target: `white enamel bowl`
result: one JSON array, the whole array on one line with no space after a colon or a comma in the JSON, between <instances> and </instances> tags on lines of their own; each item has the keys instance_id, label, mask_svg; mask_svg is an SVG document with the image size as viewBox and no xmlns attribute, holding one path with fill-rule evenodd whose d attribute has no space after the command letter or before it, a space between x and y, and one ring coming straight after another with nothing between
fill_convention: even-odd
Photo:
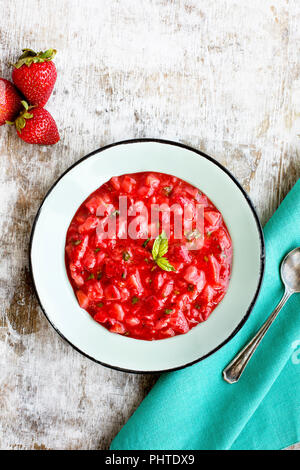
<instances>
[{"instance_id":1,"label":"white enamel bowl","mask_svg":"<svg viewBox=\"0 0 300 470\"><path fill-rule=\"evenodd\" d=\"M255 211L247 195L231 174L213 159L202 153L183 145L167 141L145 139L117 143L98 150L80 160L62 175L47 194L37 214L31 235L30 260L33 279L38 298L46 317L59 334L81 353L102 364L114 368L131 372L157 372L181 368L203 359L217 350L232 338L246 321L254 305L261 285L264 268L264 244L262 231ZM227 294L206 322L200 324L186 334L151 342L134 339L111 333L93 320L87 312L79 307L66 273L64 257L65 238L68 227L74 214L86 197L113 176L141 171L153 171L167 173L181 178L202 190L222 213L233 241L233 261L232 276Z\"/></svg>"}]
</instances>

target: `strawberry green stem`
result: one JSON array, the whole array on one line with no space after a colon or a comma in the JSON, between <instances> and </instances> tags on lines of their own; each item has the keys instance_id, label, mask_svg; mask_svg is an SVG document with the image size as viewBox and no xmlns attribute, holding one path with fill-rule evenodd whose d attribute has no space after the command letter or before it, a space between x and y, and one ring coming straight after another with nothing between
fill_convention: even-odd
<instances>
[{"instance_id":1,"label":"strawberry green stem","mask_svg":"<svg viewBox=\"0 0 300 470\"><path fill-rule=\"evenodd\" d=\"M22 52L23 52L14 66L14 67L18 69L24 65L30 67L31 64L36 63L42 63L48 61L46 62L53 60L57 52L55 49L49 49L44 52L41 52L43 51L37 53L31 49L23 49Z\"/></svg>"},{"instance_id":2,"label":"strawberry green stem","mask_svg":"<svg viewBox=\"0 0 300 470\"><path fill-rule=\"evenodd\" d=\"M25 101L21 101L22 104L24 108L24 110L20 112L19 116L18 116L14 122L6 121L6 123L11 125L15 125L17 131L21 132L21 131L26 125L26 120L33 118L33 113L32 115L29 111L34 108L36 107L34 106L29 106L27 102Z\"/></svg>"}]
</instances>

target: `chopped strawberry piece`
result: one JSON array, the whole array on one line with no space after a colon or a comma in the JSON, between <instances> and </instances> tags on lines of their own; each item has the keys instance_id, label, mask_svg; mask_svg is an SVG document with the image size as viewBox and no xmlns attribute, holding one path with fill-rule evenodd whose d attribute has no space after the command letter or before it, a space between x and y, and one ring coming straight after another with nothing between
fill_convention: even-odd
<instances>
[{"instance_id":1,"label":"chopped strawberry piece","mask_svg":"<svg viewBox=\"0 0 300 470\"><path fill-rule=\"evenodd\" d=\"M147 308L151 311L156 311L161 310L161 309L163 306L164 305L162 300L159 300L156 296L152 295L146 299L146 304Z\"/></svg>"},{"instance_id":2,"label":"chopped strawberry piece","mask_svg":"<svg viewBox=\"0 0 300 470\"><path fill-rule=\"evenodd\" d=\"M87 216L86 211L82 210L83 211L79 211L76 216L76 222L78 222L78 224L82 224L86 219Z\"/></svg>"},{"instance_id":3,"label":"chopped strawberry piece","mask_svg":"<svg viewBox=\"0 0 300 470\"><path fill-rule=\"evenodd\" d=\"M96 265L97 267L101 266L103 262L106 257L106 256L105 252L101 251L97 251L97 253L95 250L96 256Z\"/></svg>"},{"instance_id":4,"label":"chopped strawberry piece","mask_svg":"<svg viewBox=\"0 0 300 470\"><path fill-rule=\"evenodd\" d=\"M109 238L116 238L116 233L112 232L113 233L108 233L108 226L109 216L108 216L101 219L96 219L98 220L98 224L96 226L96 233L95 231L96 239L96 243L101 245L102 247L103 245L103 241Z\"/></svg>"},{"instance_id":5,"label":"chopped strawberry piece","mask_svg":"<svg viewBox=\"0 0 300 470\"><path fill-rule=\"evenodd\" d=\"M225 292L224 291L222 292L217 295L216 296L214 299L214 301L216 304L220 302L221 302L221 301L224 297L225 296Z\"/></svg>"},{"instance_id":6,"label":"chopped strawberry piece","mask_svg":"<svg viewBox=\"0 0 300 470\"><path fill-rule=\"evenodd\" d=\"M172 258L172 263L171 263L174 268L177 273L183 269L184 265L184 263L182 262L174 261Z\"/></svg>"},{"instance_id":7,"label":"chopped strawberry piece","mask_svg":"<svg viewBox=\"0 0 300 470\"><path fill-rule=\"evenodd\" d=\"M98 301L102 299L103 297L103 290L100 281L94 280L90 281L88 282L90 282L88 286L88 296L91 300L96 301Z\"/></svg>"},{"instance_id":8,"label":"chopped strawberry piece","mask_svg":"<svg viewBox=\"0 0 300 470\"><path fill-rule=\"evenodd\" d=\"M153 280L153 287L155 290L159 290L163 286L166 276L164 273L160 272L158 272L155 276Z\"/></svg>"},{"instance_id":9,"label":"chopped strawberry piece","mask_svg":"<svg viewBox=\"0 0 300 470\"><path fill-rule=\"evenodd\" d=\"M174 285L174 281L172 280L165 282L162 288L161 292L161 296L164 298L168 297L171 293L173 291Z\"/></svg>"},{"instance_id":10,"label":"chopped strawberry piece","mask_svg":"<svg viewBox=\"0 0 300 470\"><path fill-rule=\"evenodd\" d=\"M121 297L121 301L124 302L128 300L130 296L130 293L128 289L124 287L120 288L119 289Z\"/></svg>"},{"instance_id":11,"label":"chopped strawberry piece","mask_svg":"<svg viewBox=\"0 0 300 470\"><path fill-rule=\"evenodd\" d=\"M111 306L111 312L114 318L115 318L120 321L123 321L125 314L125 313L121 305L117 303L116 303Z\"/></svg>"},{"instance_id":12,"label":"chopped strawberry piece","mask_svg":"<svg viewBox=\"0 0 300 470\"><path fill-rule=\"evenodd\" d=\"M187 221L191 221L195 218L196 212L194 205L191 203L186 203L184 206L184 220ZM188 226L187 227L188 229Z\"/></svg>"},{"instance_id":13,"label":"chopped strawberry piece","mask_svg":"<svg viewBox=\"0 0 300 470\"><path fill-rule=\"evenodd\" d=\"M181 333L185 333L189 331L189 327L186 319L182 311L177 311L175 315L170 319L170 325L174 330L176 332Z\"/></svg>"},{"instance_id":14,"label":"chopped strawberry piece","mask_svg":"<svg viewBox=\"0 0 300 470\"><path fill-rule=\"evenodd\" d=\"M133 204L129 206L128 211L128 215L131 216L135 216L139 213L140 213L145 210L145 206L146 207L142 201L138 201Z\"/></svg>"},{"instance_id":15,"label":"chopped strawberry piece","mask_svg":"<svg viewBox=\"0 0 300 470\"><path fill-rule=\"evenodd\" d=\"M121 297L119 289L115 286L113 285L109 285L109 286L105 288L105 296L107 300L119 300Z\"/></svg>"},{"instance_id":16,"label":"chopped strawberry piece","mask_svg":"<svg viewBox=\"0 0 300 470\"><path fill-rule=\"evenodd\" d=\"M125 332L126 334L126 330L124 326L125 325L123 325L119 323L115 323L110 329L110 333L111 332L123 335Z\"/></svg>"},{"instance_id":17,"label":"chopped strawberry piece","mask_svg":"<svg viewBox=\"0 0 300 470\"><path fill-rule=\"evenodd\" d=\"M90 249L87 249L83 257L82 262L84 266L87 270L91 270L95 267L96 261L96 259L94 251Z\"/></svg>"},{"instance_id":18,"label":"chopped strawberry piece","mask_svg":"<svg viewBox=\"0 0 300 470\"><path fill-rule=\"evenodd\" d=\"M131 193L131 192L136 184L136 180L128 176L125 176L122 181L121 186L124 192Z\"/></svg>"},{"instance_id":19,"label":"chopped strawberry piece","mask_svg":"<svg viewBox=\"0 0 300 470\"><path fill-rule=\"evenodd\" d=\"M108 321L108 316L107 312L106 312L99 308L97 312L93 318L94 318L94 320L100 323L104 323Z\"/></svg>"},{"instance_id":20,"label":"chopped strawberry piece","mask_svg":"<svg viewBox=\"0 0 300 470\"><path fill-rule=\"evenodd\" d=\"M160 182L159 178L152 174L148 174L146 178L146 185L152 188L157 188L159 186Z\"/></svg>"},{"instance_id":21,"label":"chopped strawberry piece","mask_svg":"<svg viewBox=\"0 0 300 470\"><path fill-rule=\"evenodd\" d=\"M97 312L95 316L94 315L94 320L99 323L105 323L109 320L108 319L107 313L103 312Z\"/></svg>"},{"instance_id":22,"label":"chopped strawberry piece","mask_svg":"<svg viewBox=\"0 0 300 470\"><path fill-rule=\"evenodd\" d=\"M176 301L176 305L177 305L179 309L184 309L188 306L190 302L190 298L188 293L184 293L186 294L179 295Z\"/></svg>"},{"instance_id":23,"label":"chopped strawberry piece","mask_svg":"<svg viewBox=\"0 0 300 470\"><path fill-rule=\"evenodd\" d=\"M119 190L120 188L120 182L118 177L112 177L110 181L110 182L112 186L115 190Z\"/></svg>"},{"instance_id":24,"label":"chopped strawberry piece","mask_svg":"<svg viewBox=\"0 0 300 470\"><path fill-rule=\"evenodd\" d=\"M99 220L97 217L91 216L92 217L88 217L83 224L79 225L78 229L79 233L83 233L84 232L89 231L96 228L99 222Z\"/></svg>"},{"instance_id":25,"label":"chopped strawberry piece","mask_svg":"<svg viewBox=\"0 0 300 470\"><path fill-rule=\"evenodd\" d=\"M220 279L220 265L216 259L213 255L209 255L208 257L209 261L208 264L210 271L210 275L212 279L215 284L218 284Z\"/></svg>"},{"instance_id":26,"label":"chopped strawberry piece","mask_svg":"<svg viewBox=\"0 0 300 470\"><path fill-rule=\"evenodd\" d=\"M160 331L160 335L164 338L172 337L175 336L175 333L173 329L172 328L168 328L168 329Z\"/></svg>"},{"instance_id":27,"label":"chopped strawberry piece","mask_svg":"<svg viewBox=\"0 0 300 470\"><path fill-rule=\"evenodd\" d=\"M73 241L70 248L68 248L68 251L69 257L75 265L79 268L81 267L81 261L86 251L88 245L88 241L89 239L87 234L86 236L85 236Z\"/></svg>"},{"instance_id":28,"label":"chopped strawberry piece","mask_svg":"<svg viewBox=\"0 0 300 470\"><path fill-rule=\"evenodd\" d=\"M79 273L78 274L78 269L74 264L70 264L70 270L71 276L75 283L76 287L80 287L84 285L84 280L83 276Z\"/></svg>"},{"instance_id":29,"label":"chopped strawberry piece","mask_svg":"<svg viewBox=\"0 0 300 470\"><path fill-rule=\"evenodd\" d=\"M134 239L144 239L148 229L148 218L141 215L137 215L130 223L129 228L129 235Z\"/></svg>"},{"instance_id":30,"label":"chopped strawberry piece","mask_svg":"<svg viewBox=\"0 0 300 470\"><path fill-rule=\"evenodd\" d=\"M134 274L129 277L128 284L136 291L138 295L141 295L143 292L143 286L141 281L140 274L138 270L136 270Z\"/></svg>"},{"instance_id":31,"label":"chopped strawberry piece","mask_svg":"<svg viewBox=\"0 0 300 470\"><path fill-rule=\"evenodd\" d=\"M219 240L219 244L222 250L225 250L230 249L231 245L231 241L229 237L228 233L226 233L224 229L220 229L217 234Z\"/></svg>"},{"instance_id":32,"label":"chopped strawberry piece","mask_svg":"<svg viewBox=\"0 0 300 470\"><path fill-rule=\"evenodd\" d=\"M206 303L210 303L213 299L215 295L215 290L208 284L207 284L201 294L201 300L202 298L205 302Z\"/></svg>"},{"instance_id":33,"label":"chopped strawberry piece","mask_svg":"<svg viewBox=\"0 0 300 470\"><path fill-rule=\"evenodd\" d=\"M88 297L83 291L79 290L76 293L77 298L80 306L81 308L86 309L88 307L89 303L89 299Z\"/></svg>"},{"instance_id":34,"label":"chopped strawberry piece","mask_svg":"<svg viewBox=\"0 0 300 470\"><path fill-rule=\"evenodd\" d=\"M91 214L96 215L98 209L100 206L100 209L103 208L103 216L106 207L103 201L100 197L96 196L94 196L85 203L85 205Z\"/></svg>"},{"instance_id":35,"label":"chopped strawberry piece","mask_svg":"<svg viewBox=\"0 0 300 470\"><path fill-rule=\"evenodd\" d=\"M143 197L148 198L153 195L154 191L154 189L153 187L143 186L139 188L138 191L139 196Z\"/></svg>"},{"instance_id":36,"label":"chopped strawberry piece","mask_svg":"<svg viewBox=\"0 0 300 470\"><path fill-rule=\"evenodd\" d=\"M155 329L160 330L167 327L169 322L169 319L167 318L163 318L159 320L155 323Z\"/></svg>"},{"instance_id":37,"label":"chopped strawberry piece","mask_svg":"<svg viewBox=\"0 0 300 470\"><path fill-rule=\"evenodd\" d=\"M126 239L127 237L127 220L128 219L119 217L117 221L117 235L119 239Z\"/></svg>"},{"instance_id":38,"label":"chopped strawberry piece","mask_svg":"<svg viewBox=\"0 0 300 470\"><path fill-rule=\"evenodd\" d=\"M200 237L187 242L186 245L189 251L197 251L201 250L204 246L204 239L201 237Z\"/></svg>"},{"instance_id":39,"label":"chopped strawberry piece","mask_svg":"<svg viewBox=\"0 0 300 470\"><path fill-rule=\"evenodd\" d=\"M136 326L140 324L140 320L135 316L127 316L126 321L127 324L131 326Z\"/></svg>"},{"instance_id":40,"label":"chopped strawberry piece","mask_svg":"<svg viewBox=\"0 0 300 470\"><path fill-rule=\"evenodd\" d=\"M68 243L70 244L66 245L65 249L66 253L68 259L71 259L71 256L73 251L73 247L72 243Z\"/></svg>"},{"instance_id":41,"label":"chopped strawberry piece","mask_svg":"<svg viewBox=\"0 0 300 470\"><path fill-rule=\"evenodd\" d=\"M197 290L200 292L203 288L205 284L205 275L203 271L199 271L195 266L189 266L186 270L185 272L184 279L189 283L197 287Z\"/></svg>"},{"instance_id":42,"label":"chopped strawberry piece","mask_svg":"<svg viewBox=\"0 0 300 470\"><path fill-rule=\"evenodd\" d=\"M219 212L211 211L205 211L204 216L208 223L212 228L217 228L219 225L221 221L221 215Z\"/></svg>"},{"instance_id":43,"label":"chopped strawberry piece","mask_svg":"<svg viewBox=\"0 0 300 470\"><path fill-rule=\"evenodd\" d=\"M177 260L183 261L186 263L190 263L192 259L189 251L186 245L174 245L170 248L169 252L170 254L170 258Z\"/></svg>"},{"instance_id":44,"label":"chopped strawberry piece","mask_svg":"<svg viewBox=\"0 0 300 470\"><path fill-rule=\"evenodd\" d=\"M126 270L122 264L108 259L105 263L105 272L107 277L110 278L121 278L122 276L126 271Z\"/></svg>"},{"instance_id":45,"label":"chopped strawberry piece","mask_svg":"<svg viewBox=\"0 0 300 470\"><path fill-rule=\"evenodd\" d=\"M195 198L198 196L199 192L200 191L196 188L192 186L188 185L184 186L184 191L191 195L194 199Z\"/></svg>"}]
</instances>

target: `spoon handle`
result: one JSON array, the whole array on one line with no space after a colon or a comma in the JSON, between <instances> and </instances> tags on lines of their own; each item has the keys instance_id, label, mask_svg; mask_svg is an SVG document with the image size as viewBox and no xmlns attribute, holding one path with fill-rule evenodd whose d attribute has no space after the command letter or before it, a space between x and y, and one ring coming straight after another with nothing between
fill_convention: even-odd
<instances>
[{"instance_id":1,"label":"spoon handle","mask_svg":"<svg viewBox=\"0 0 300 470\"><path fill-rule=\"evenodd\" d=\"M231 384L237 382L240 378L242 374L253 354L282 308L292 294L292 293L286 290L282 298L274 310L253 338L249 342L237 355L228 365L223 371L223 377L225 381Z\"/></svg>"}]
</instances>

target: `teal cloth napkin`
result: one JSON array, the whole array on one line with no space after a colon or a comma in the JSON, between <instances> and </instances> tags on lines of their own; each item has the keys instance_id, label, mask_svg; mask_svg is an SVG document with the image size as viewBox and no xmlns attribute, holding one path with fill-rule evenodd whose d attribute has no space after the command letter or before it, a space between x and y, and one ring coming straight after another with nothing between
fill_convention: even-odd
<instances>
[{"instance_id":1,"label":"teal cloth napkin","mask_svg":"<svg viewBox=\"0 0 300 470\"><path fill-rule=\"evenodd\" d=\"M191 367L178 371L162 375L155 386L116 437L112 443L111 450L165 450L230 449L235 450L280 449L300 441L300 294L293 295L283 309L253 357L239 382L232 385L226 383L223 379L221 373L224 368L241 348L252 336L277 304L283 293L283 287L279 273L279 265L284 255L292 249L300 245L300 179L264 228L266 247L266 264L265 275L260 296L250 317L239 333L225 346L211 357Z\"/></svg>"}]
</instances>

